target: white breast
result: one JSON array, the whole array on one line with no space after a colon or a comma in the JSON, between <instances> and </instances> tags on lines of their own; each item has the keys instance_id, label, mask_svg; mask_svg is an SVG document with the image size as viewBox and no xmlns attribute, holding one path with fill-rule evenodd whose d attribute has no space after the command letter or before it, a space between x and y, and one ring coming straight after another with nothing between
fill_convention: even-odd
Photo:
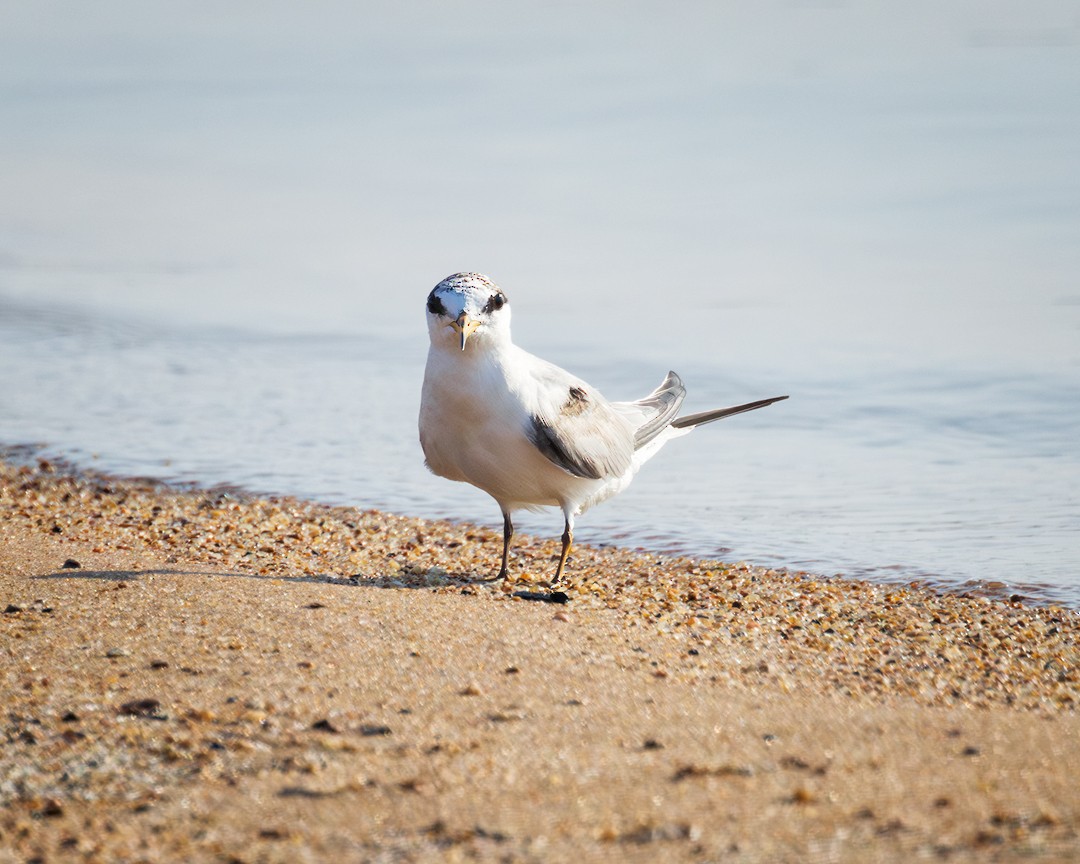
<instances>
[{"instance_id":1,"label":"white breast","mask_svg":"<svg viewBox=\"0 0 1080 864\"><path fill-rule=\"evenodd\" d=\"M604 482L576 477L548 460L530 441L527 432L531 419L527 376L509 376L500 356L490 352L463 352L450 357L442 347L433 344L429 353L422 393L420 416L420 438L428 465L434 473L447 478L471 483L494 497L504 509L511 510L522 507L559 506L584 500Z\"/></svg>"}]
</instances>

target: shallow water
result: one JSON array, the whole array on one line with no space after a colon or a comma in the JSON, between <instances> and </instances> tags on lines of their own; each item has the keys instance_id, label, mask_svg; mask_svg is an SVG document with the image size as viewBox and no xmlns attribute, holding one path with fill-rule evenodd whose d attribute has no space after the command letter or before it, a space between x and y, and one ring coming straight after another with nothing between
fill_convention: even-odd
<instances>
[{"instance_id":1,"label":"shallow water","mask_svg":"<svg viewBox=\"0 0 1080 864\"><path fill-rule=\"evenodd\" d=\"M687 412L789 392L790 401L699 430L664 449L625 494L582 517L578 538L878 579L981 586L1080 605L1080 115L1079 25L1066 4L905 7L896 12L807 4L762 4L742 13L702 5L677 21L637 6L612 19L603 2L533 13L480 3L415 12L327 3L301 16L285 4L258 15L224 10L209 23L115 2L51 17L44 5L0 11L0 444L41 443L47 452L110 471L239 486L361 506L498 523L497 507L481 493L426 474L414 430L426 344L422 299L433 284L455 269L488 271L511 296L517 342L583 376L614 399L643 396L672 367L688 384ZM561 520L554 512L523 517L522 528L557 536Z\"/></svg>"}]
</instances>

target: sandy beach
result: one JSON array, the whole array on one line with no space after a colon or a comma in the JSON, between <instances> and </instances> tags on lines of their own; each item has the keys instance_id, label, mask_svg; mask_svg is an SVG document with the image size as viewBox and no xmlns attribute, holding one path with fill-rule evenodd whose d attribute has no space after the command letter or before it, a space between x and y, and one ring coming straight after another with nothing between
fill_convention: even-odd
<instances>
[{"instance_id":1,"label":"sandy beach","mask_svg":"<svg viewBox=\"0 0 1080 864\"><path fill-rule=\"evenodd\" d=\"M0 754L0 862L57 861L911 861L1068 861L1080 858L1080 615L1071 610L761 570L744 564L665 558L639 551L579 547L570 562L566 603L530 602L520 592L542 593L559 549L554 541L519 537L509 583L490 584L502 538L497 530L308 503L81 474L43 462L29 467L0 463L0 609L4 746Z\"/></svg>"}]
</instances>

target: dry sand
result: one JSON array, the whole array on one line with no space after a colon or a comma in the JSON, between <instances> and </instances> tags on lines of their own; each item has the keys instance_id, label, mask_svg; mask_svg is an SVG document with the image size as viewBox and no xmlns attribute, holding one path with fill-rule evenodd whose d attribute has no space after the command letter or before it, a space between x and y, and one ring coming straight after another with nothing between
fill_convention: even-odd
<instances>
[{"instance_id":1,"label":"dry sand","mask_svg":"<svg viewBox=\"0 0 1080 864\"><path fill-rule=\"evenodd\" d=\"M1080 860L1080 648L1080 617L1073 611L787 574L617 550L577 549L566 605L523 601L513 592L540 589L558 551L553 543L521 537L510 585L483 582L496 566L501 539L497 531L310 504L229 495L0 463L0 610L3 747L0 756L0 861L741 861Z\"/></svg>"}]
</instances>

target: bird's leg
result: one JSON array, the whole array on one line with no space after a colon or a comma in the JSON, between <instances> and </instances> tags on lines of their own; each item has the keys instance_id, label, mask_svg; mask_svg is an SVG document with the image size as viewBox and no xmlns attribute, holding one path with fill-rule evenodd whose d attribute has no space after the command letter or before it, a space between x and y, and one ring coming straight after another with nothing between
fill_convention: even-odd
<instances>
[{"instance_id":1,"label":"bird's leg","mask_svg":"<svg viewBox=\"0 0 1080 864\"><path fill-rule=\"evenodd\" d=\"M508 574L508 556L510 544L514 533L514 529L511 518L510 512L504 510L503 515L504 520L503 539L503 547L501 567L499 572L495 578L496 580L505 579Z\"/></svg>"},{"instance_id":2,"label":"bird's leg","mask_svg":"<svg viewBox=\"0 0 1080 864\"><path fill-rule=\"evenodd\" d=\"M554 586L560 583L565 564L569 555L572 546L573 536L571 520L567 518L564 532L562 536L562 550L554 579L551 584Z\"/></svg>"}]
</instances>

